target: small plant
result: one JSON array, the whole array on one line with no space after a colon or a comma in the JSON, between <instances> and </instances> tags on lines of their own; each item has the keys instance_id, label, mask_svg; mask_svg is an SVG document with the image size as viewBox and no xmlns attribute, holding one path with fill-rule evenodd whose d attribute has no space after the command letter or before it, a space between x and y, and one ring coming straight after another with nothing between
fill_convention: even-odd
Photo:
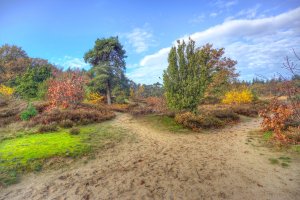
<instances>
[{"instance_id":1,"label":"small plant","mask_svg":"<svg viewBox=\"0 0 300 200\"><path fill-rule=\"evenodd\" d=\"M35 107L30 103L27 107L22 113L21 111L20 118L24 121L26 121L33 117L37 115L38 113Z\"/></svg>"},{"instance_id":2,"label":"small plant","mask_svg":"<svg viewBox=\"0 0 300 200\"><path fill-rule=\"evenodd\" d=\"M41 133L50 132L54 132L58 130L57 124L55 123L50 123L52 124L42 125L38 128L38 132Z\"/></svg>"},{"instance_id":3,"label":"small plant","mask_svg":"<svg viewBox=\"0 0 300 200\"><path fill-rule=\"evenodd\" d=\"M70 129L69 132L71 135L78 135L80 133L80 129L78 128L77 128L74 127Z\"/></svg>"}]
</instances>

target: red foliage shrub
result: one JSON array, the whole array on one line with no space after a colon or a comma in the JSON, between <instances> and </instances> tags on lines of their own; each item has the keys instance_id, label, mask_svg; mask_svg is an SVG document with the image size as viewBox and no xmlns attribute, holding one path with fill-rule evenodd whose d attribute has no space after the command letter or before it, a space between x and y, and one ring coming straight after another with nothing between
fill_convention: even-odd
<instances>
[{"instance_id":1,"label":"red foliage shrub","mask_svg":"<svg viewBox=\"0 0 300 200\"><path fill-rule=\"evenodd\" d=\"M57 74L55 78L50 80L49 83L48 94L47 94L49 102L50 102L50 108L59 107L66 108L71 107L75 107L83 100L84 96L84 81L83 76L79 73L81 72L77 72L73 71L75 72L68 72L64 73L62 72L58 74Z\"/></svg>"},{"instance_id":2,"label":"red foliage shrub","mask_svg":"<svg viewBox=\"0 0 300 200\"><path fill-rule=\"evenodd\" d=\"M260 112L260 116L263 117L262 126L264 130L271 130L275 132L275 139L277 139L282 142L287 142L288 138L282 132L285 127L285 124L290 117L292 116L293 112L293 108L291 105L283 104L284 103L278 101L278 99L274 98L276 99L273 99L270 105L265 109L264 109Z\"/></svg>"}]
</instances>

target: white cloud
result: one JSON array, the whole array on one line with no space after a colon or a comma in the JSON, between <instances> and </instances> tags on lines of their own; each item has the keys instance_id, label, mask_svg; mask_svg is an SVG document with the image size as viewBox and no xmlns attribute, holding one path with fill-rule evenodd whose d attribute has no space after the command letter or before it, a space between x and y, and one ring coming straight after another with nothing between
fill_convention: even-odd
<instances>
[{"instance_id":1,"label":"white cloud","mask_svg":"<svg viewBox=\"0 0 300 200\"><path fill-rule=\"evenodd\" d=\"M70 68L75 69L87 69L89 66L89 64L85 63L83 59L82 58L78 58L69 56L64 56L63 58L55 59L50 60L54 63L54 64L59 66L63 68L64 69Z\"/></svg>"},{"instance_id":2,"label":"white cloud","mask_svg":"<svg viewBox=\"0 0 300 200\"><path fill-rule=\"evenodd\" d=\"M198 45L202 45L206 43L213 43L216 48L225 47L226 56L228 56L238 61L237 70L241 72L241 78L248 79L252 78L256 74L269 75L281 69L283 58L290 53L292 48L295 48L299 53L300 35L300 7L276 16L257 19L243 19L227 21L219 25L212 27L200 32L193 33L190 36ZM149 83L160 81L158 77L162 76L163 71L167 66L167 58L170 47L166 47L153 54L145 56L139 63L140 67L128 74L130 78L138 82ZM189 36L188 35L181 38L187 40ZM172 44L175 45L176 41Z\"/></svg>"},{"instance_id":3,"label":"white cloud","mask_svg":"<svg viewBox=\"0 0 300 200\"><path fill-rule=\"evenodd\" d=\"M141 53L147 51L149 47L153 45L154 39L153 41L153 36L151 32L141 28L134 28L132 32L128 33L125 35L128 40L129 44L133 46L133 47L137 53Z\"/></svg>"}]
</instances>

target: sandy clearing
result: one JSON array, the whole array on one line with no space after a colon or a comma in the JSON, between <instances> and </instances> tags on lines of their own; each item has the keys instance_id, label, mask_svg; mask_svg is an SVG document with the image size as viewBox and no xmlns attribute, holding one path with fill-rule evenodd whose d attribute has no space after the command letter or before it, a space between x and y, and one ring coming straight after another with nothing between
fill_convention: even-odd
<instances>
[{"instance_id":1,"label":"sandy clearing","mask_svg":"<svg viewBox=\"0 0 300 200\"><path fill-rule=\"evenodd\" d=\"M134 134L137 138L135 142L124 142L114 147L100 152L95 159L86 164L75 165L69 169L54 170L39 174L30 174L24 177L20 183L0 191L0 200L9 199L68 199L72 200L81 199L286 199L299 199L300 193L300 164L299 157L292 157L292 162L288 168L270 164L268 158L281 156L283 153L273 152L263 147L255 147L245 144L250 130L259 128L259 118L207 134L173 134L159 131L134 119L129 114L120 114L111 123L116 126L120 126L129 130L129 134Z\"/></svg>"}]
</instances>

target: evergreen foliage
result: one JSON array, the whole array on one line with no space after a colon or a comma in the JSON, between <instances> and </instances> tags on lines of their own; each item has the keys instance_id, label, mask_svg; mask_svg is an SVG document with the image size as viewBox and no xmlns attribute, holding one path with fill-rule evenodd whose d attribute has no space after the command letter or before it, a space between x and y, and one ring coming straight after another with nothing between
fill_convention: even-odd
<instances>
[{"instance_id":1,"label":"evergreen foliage","mask_svg":"<svg viewBox=\"0 0 300 200\"><path fill-rule=\"evenodd\" d=\"M164 87L167 103L170 108L176 110L188 110L195 111L199 103L205 96L214 95L218 95L230 82L237 74L234 73L236 62L229 58L223 57L224 49L214 49L209 43L197 49L193 40L189 39L187 44L183 41L178 41L176 46L171 48L168 58L168 66L163 75Z\"/></svg>"}]
</instances>

